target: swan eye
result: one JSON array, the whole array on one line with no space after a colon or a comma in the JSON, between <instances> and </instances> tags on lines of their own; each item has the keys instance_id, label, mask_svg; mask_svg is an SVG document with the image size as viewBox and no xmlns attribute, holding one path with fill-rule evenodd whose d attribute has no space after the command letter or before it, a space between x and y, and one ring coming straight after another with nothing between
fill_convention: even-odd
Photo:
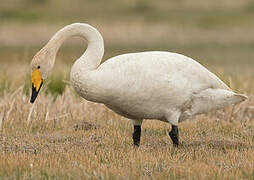
<instances>
[{"instance_id":1,"label":"swan eye","mask_svg":"<svg viewBox=\"0 0 254 180\"><path fill-rule=\"evenodd\" d=\"M37 69L40 69L40 66L37 66Z\"/></svg>"}]
</instances>

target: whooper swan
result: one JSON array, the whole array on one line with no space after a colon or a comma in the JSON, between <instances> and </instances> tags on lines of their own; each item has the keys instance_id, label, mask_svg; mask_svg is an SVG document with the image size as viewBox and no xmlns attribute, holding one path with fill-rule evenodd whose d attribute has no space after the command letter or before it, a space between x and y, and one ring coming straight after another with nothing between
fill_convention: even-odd
<instances>
[{"instance_id":1,"label":"whooper swan","mask_svg":"<svg viewBox=\"0 0 254 180\"><path fill-rule=\"evenodd\" d=\"M215 75L197 62L190 58L180 54L168 52L156 51L133 53L120 55L109 59L100 65L104 52L104 43L101 34L93 27L87 24L79 23L76 23L66 26L57 32L50 40L34 57L31 63L32 94L31 103L35 101L43 82L47 77L54 65L56 54L63 42L67 39L74 36L79 36L87 40L88 46L83 55L76 61L72 67L70 77L72 85L77 93L82 97L89 101L105 104L108 108L125 117L131 119L134 127L133 136L133 144L139 147L141 134L141 126L143 119L156 119L172 124L172 129L169 133L174 146L178 146L179 142L178 127L178 123L195 115L205 113L209 111L223 107L230 104L235 104L245 100L246 96L235 93Z\"/></svg>"}]
</instances>

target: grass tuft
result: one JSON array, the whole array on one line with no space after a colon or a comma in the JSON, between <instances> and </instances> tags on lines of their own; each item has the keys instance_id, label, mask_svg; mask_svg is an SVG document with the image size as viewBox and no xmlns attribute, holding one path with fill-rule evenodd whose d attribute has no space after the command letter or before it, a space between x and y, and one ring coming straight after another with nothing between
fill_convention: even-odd
<instances>
[{"instance_id":1,"label":"grass tuft","mask_svg":"<svg viewBox=\"0 0 254 180\"><path fill-rule=\"evenodd\" d=\"M63 82L63 80L62 76L58 75L59 76L53 77L51 78L47 84L47 92L50 93L55 96L60 95L63 93L66 85L67 84Z\"/></svg>"}]
</instances>

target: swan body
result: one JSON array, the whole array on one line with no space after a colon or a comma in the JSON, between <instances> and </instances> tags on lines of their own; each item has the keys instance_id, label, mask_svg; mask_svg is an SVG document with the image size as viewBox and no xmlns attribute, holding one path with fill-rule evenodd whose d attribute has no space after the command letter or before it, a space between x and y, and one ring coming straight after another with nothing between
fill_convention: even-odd
<instances>
[{"instance_id":1,"label":"swan body","mask_svg":"<svg viewBox=\"0 0 254 180\"><path fill-rule=\"evenodd\" d=\"M88 41L88 47L84 54L74 63L71 72L71 82L76 92L81 96L87 100L104 104L117 113L132 120L134 127L133 139L135 144L135 134L138 137L136 140L140 142L140 128L143 119L156 119L167 122L173 125L170 137L174 143L178 145L178 129L174 130L178 123L195 115L205 113L214 109L218 109L230 104L238 103L245 100L248 97L234 92L214 74L193 59L180 54L168 52L156 51L125 54L113 57L109 59L100 65L104 50L103 40L99 32L94 28L88 24L76 23L67 26L57 32L43 49L37 53L32 62L32 76L33 90L37 97L38 90L41 86L39 79L43 82L53 67L57 51L63 42L68 38L74 36L80 36L84 38ZM177 130L177 144L174 140L174 134ZM38 74L39 71L40 77L34 74ZM137 141L136 145L140 145Z\"/></svg>"}]
</instances>

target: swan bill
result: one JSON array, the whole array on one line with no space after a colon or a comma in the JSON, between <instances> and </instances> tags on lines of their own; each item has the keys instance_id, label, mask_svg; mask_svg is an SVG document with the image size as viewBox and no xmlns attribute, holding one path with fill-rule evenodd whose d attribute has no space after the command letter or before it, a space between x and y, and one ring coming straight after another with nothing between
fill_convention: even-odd
<instances>
[{"instance_id":1,"label":"swan bill","mask_svg":"<svg viewBox=\"0 0 254 180\"><path fill-rule=\"evenodd\" d=\"M32 86L32 93L30 101L31 103L35 103L34 102L36 99L42 86L43 82L42 82L39 87L38 91L37 91L35 86L34 85L33 83Z\"/></svg>"},{"instance_id":2,"label":"swan bill","mask_svg":"<svg viewBox=\"0 0 254 180\"><path fill-rule=\"evenodd\" d=\"M31 74L32 86L32 93L30 102L33 103L37 97L40 90L42 86L43 82L43 80L40 72L39 69L35 69Z\"/></svg>"}]
</instances>

